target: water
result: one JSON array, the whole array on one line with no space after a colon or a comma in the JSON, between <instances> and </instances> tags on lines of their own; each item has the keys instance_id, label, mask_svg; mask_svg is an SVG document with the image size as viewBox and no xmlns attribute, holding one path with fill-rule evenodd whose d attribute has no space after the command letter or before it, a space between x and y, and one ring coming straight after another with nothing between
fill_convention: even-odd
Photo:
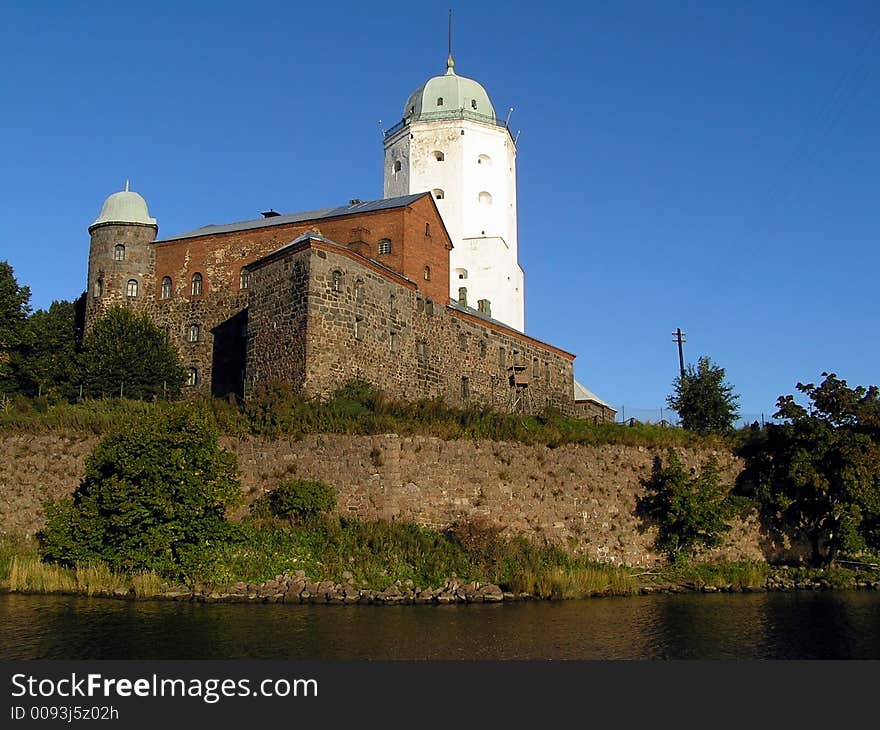
<instances>
[{"instance_id":1,"label":"water","mask_svg":"<svg viewBox=\"0 0 880 730\"><path fill-rule=\"evenodd\" d=\"M436 606L351 606L249 605L119 601L65 596L0 595L0 659L629 659L880 659L880 593L846 591L751 594L669 595L496 605Z\"/></svg>"}]
</instances>

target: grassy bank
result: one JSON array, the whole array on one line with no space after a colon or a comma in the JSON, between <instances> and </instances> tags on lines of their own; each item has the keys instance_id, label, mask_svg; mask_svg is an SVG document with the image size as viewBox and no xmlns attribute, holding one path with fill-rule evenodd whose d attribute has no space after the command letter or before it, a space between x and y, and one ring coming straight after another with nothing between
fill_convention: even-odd
<instances>
[{"instance_id":1,"label":"grassy bank","mask_svg":"<svg viewBox=\"0 0 880 730\"><path fill-rule=\"evenodd\" d=\"M514 594L526 593L544 599L574 599L600 595L623 596L664 589L699 590L709 587L724 590L771 587L792 588L815 581L829 588L852 588L859 579L878 581L880 573L860 572L842 567L825 570L775 568L765 563L680 564L651 570L603 564L570 556L557 548L536 546L521 539L505 540L488 530L475 530L473 526L438 532L409 523L363 522L352 520L327 520L305 527L293 527L276 520L256 520L244 523L237 538L205 552L200 573L182 581L179 576L161 576L154 573L119 573L104 565L65 567L41 562L35 541L0 539L0 589L9 591L150 597L171 590L229 591L235 583L260 584L281 574L292 575L300 570L313 581L349 582L361 588L381 591L398 581L420 587L439 587L451 577L463 582L493 583Z\"/></svg>"},{"instance_id":2,"label":"grassy bank","mask_svg":"<svg viewBox=\"0 0 880 730\"><path fill-rule=\"evenodd\" d=\"M629 426L614 423L596 424L582 420L566 418L551 412L533 416L496 413L485 409L463 409L451 408L436 400L401 402L389 400L372 388L354 384L341 389L328 400L308 399L281 388L266 391L251 398L241 405L218 399L205 399L195 402L196 407L210 415L224 434L234 436L290 437L297 438L313 433L341 433L363 435L386 433L433 436L445 439L482 439L559 446L565 444L603 445L608 444L638 445L657 447L694 445L721 446L724 442L717 437L701 437L683 430L644 424ZM16 398L0 409L0 433L41 433L54 431L103 434L118 425L138 421L152 411L178 408L179 404L164 402L150 403L114 398L88 400L78 403L50 403L45 399Z\"/></svg>"}]
</instances>

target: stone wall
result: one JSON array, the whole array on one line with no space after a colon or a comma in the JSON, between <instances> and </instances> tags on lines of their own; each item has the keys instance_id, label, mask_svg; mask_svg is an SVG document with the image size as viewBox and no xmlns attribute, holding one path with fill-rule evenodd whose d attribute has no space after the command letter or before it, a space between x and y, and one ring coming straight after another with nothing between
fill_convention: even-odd
<instances>
[{"instance_id":1,"label":"stone wall","mask_svg":"<svg viewBox=\"0 0 880 730\"><path fill-rule=\"evenodd\" d=\"M333 484L338 490L338 513L366 518L412 520L439 528L461 520L484 520L503 527L508 534L555 542L576 553L615 563L654 565L661 559L651 549L656 530L643 524L635 514L636 497L643 492L640 480L649 475L655 451L644 447L616 446L592 447L570 445L554 449L511 443L448 441L427 437L400 437L394 434L377 436L316 435L300 440L225 439L225 445L237 454L244 491L250 501L287 478L317 478ZM33 533L42 523L41 500L71 493L84 473L84 459L98 439L92 436L21 435L0 437L0 531ZM735 521L724 548L709 554L709 558L756 559L780 557L779 551L760 534L755 516L743 521ZM726 479L732 482L742 465L728 453L715 453ZM710 453L681 450L682 459L691 467L704 462Z\"/></svg>"},{"instance_id":2,"label":"stone wall","mask_svg":"<svg viewBox=\"0 0 880 730\"><path fill-rule=\"evenodd\" d=\"M451 405L466 406L472 404L510 411L515 405L525 412L536 412L550 405L564 413L572 412L572 356L515 331L456 308L431 301L407 281L371 265L341 247L313 240L307 253L299 248L254 268L255 285L249 311L248 386L268 385L280 378L312 395L326 396L344 382L356 378L370 381L394 399L441 398ZM303 383L294 379L292 370L287 379L272 362L281 353L302 352L303 327L286 324L299 295L286 278L286 271L305 266L300 259L308 255L308 319L305 331L307 356ZM528 381L528 388L518 394L509 381L514 367L520 368L516 375ZM267 293L256 293L266 285Z\"/></svg>"}]
</instances>

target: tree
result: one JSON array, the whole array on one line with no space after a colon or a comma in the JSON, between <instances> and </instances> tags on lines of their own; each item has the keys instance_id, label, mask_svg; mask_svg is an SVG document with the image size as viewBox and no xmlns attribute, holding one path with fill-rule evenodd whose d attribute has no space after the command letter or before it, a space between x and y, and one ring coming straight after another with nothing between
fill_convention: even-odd
<instances>
[{"instance_id":1,"label":"tree","mask_svg":"<svg viewBox=\"0 0 880 730\"><path fill-rule=\"evenodd\" d=\"M668 405L677 412L685 429L699 433L725 433L730 431L739 415L738 404L739 396L734 394L733 386L725 381L725 370L711 362L710 357L704 356L699 358L696 368L690 363L684 374L684 378L678 376L673 383L674 393L667 398Z\"/></svg>"},{"instance_id":2,"label":"tree","mask_svg":"<svg viewBox=\"0 0 880 730\"><path fill-rule=\"evenodd\" d=\"M16 391L15 364L26 341L26 323L30 307L30 289L26 286L19 286L15 278L12 266L6 261L0 261L0 393L11 393Z\"/></svg>"},{"instance_id":3,"label":"tree","mask_svg":"<svg viewBox=\"0 0 880 730\"><path fill-rule=\"evenodd\" d=\"M743 481L752 486L766 522L777 531L805 537L811 545L811 558L814 565L831 564L841 551L856 553L866 549L880 550L880 391L876 386L851 388L834 374L823 372L824 381L819 385L798 383L796 388L810 400L808 409L797 403L792 395L779 396L775 418L784 419L782 424L770 424L750 436L742 450L746 463Z\"/></svg>"},{"instance_id":4,"label":"tree","mask_svg":"<svg viewBox=\"0 0 880 730\"><path fill-rule=\"evenodd\" d=\"M68 301L54 301L48 310L37 310L26 321L24 344L16 361L16 373L19 389L27 395L35 396L41 393L71 399L76 395L77 380L76 303Z\"/></svg>"},{"instance_id":5,"label":"tree","mask_svg":"<svg viewBox=\"0 0 880 730\"><path fill-rule=\"evenodd\" d=\"M165 336L145 314L136 314L126 308L114 307L95 322L85 337L82 356L82 375L85 392L90 396L123 395L130 398L145 399L165 393L177 394L186 376L176 351L167 341Z\"/></svg>"},{"instance_id":6,"label":"tree","mask_svg":"<svg viewBox=\"0 0 880 730\"><path fill-rule=\"evenodd\" d=\"M702 468L698 475L694 469L689 474L674 450L670 448L667 452L668 465L664 467L660 456L654 458L651 478L643 481L647 494L638 499L637 508L641 515L655 520L659 529L655 546L673 561L694 554L699 547L711 548L721 546L723 534L731 529L726 521L736 513L737 500L730 495L730 489L722 485L717 463L713 457Z\"/></svg>"},{"instance_id":7,"label":"tree","mask_svg":"<svg viewBox=\"0 0 880 730\"><path fill-rule=\"evenodd\" d=\"M204 563L213 546L229 537L233 526L226 520L226 512L238 504L241 498L235 456L220 448L215 425L189 405L159 410L135 424L127 424L101 440L87 460L85 477L71 498L46 504L47 524L40 536L43 558L71 565L103 560L115 569L155 570L165 574L192 576L194 567Z\"/></svg>"}]
</instances>

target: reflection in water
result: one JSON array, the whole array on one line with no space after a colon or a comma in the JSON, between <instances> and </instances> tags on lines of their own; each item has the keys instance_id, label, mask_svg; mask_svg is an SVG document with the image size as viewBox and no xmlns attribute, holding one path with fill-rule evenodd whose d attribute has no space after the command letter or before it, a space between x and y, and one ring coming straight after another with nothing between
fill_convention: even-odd
<instances>
[{"instance_id":1,"label":"reflection in water","mask_svg":"<svg viewBox=\"0 0 880 730\"><path fill-rule=\"evenodd\" d=\"M204 604L118 601L61 596L0 595L0 659L213 659L230 658L321 659L561 659L880 658L880 593L837 592L833 593L782 593L739 595L681 595L496 605L444 606L317 606Z\"/></svg>"}]
</instances>

